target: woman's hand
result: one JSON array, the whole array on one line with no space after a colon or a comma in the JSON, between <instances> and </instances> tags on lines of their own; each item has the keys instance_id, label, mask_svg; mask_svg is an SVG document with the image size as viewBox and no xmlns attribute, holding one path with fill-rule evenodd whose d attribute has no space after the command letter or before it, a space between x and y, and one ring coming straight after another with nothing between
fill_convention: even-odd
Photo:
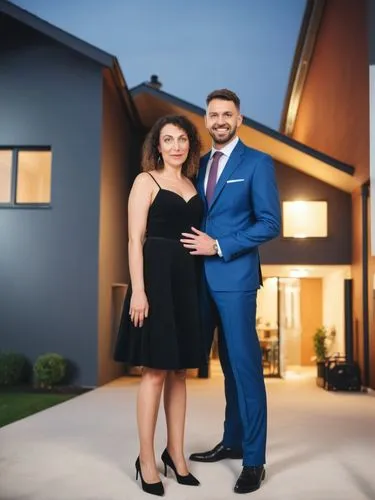
<instances>
[{"instance_id":1,"label":"woman's hand","mask_svg":"<svg viewBox=\"0 0 375 500\"><path fill-rule=\"evenodd\" d=\"M130 304L130 311L129 313L132 321L135 327L143 327L144 319L148 317L149 307L147 297L144 291L133 291Z\"/></svg>"}]
</instances>

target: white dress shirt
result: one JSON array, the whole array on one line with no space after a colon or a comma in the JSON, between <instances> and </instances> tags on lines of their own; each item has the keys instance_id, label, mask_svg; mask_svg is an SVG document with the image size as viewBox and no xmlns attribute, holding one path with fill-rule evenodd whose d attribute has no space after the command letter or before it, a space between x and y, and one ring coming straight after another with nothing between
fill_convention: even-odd
<instances>
[{"instance_id":1,"label":"white dress shirt","mask_svg":"<svg viewBox=\"0 0 375 500\"><path fill-rule=\"evenodd\" d=\"M219 150L212 147L210 158L207 165L204 182L204 189L206 193L208 178L212 163L212 157L216 151L223 153L219 160L217 177L216 182L218 181L232 152L236 146L239 140L237 135L233 140L221 149Z\"/></svg>"},{"instance_id":2,"label":"white dress shirt","mask_svg":"<svg viewBox=\"0 0 375 500\"><path fill-rule=\"evenodd\" d=\"M216 184L219 179L231 154L236 146L239 140L237 135L233 140L221 149L220 150L213 148L212 149L209 161L208 162L204 182L204 190L206 193L208 178L212 163L212 158L215 152L218 151L222 153L222 155L219 160ZM218 240L215 240L218 247L218 255L222 258L222 252Z\"/></svg>"}]
</instances>

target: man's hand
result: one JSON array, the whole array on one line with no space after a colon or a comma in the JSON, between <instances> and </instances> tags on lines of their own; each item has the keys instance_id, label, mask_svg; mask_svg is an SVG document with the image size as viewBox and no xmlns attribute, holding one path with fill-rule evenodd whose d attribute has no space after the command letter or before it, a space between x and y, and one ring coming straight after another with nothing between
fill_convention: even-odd
<instances>
[{"instance_id":1,"label":"man's hand","mask_svg":"<svg viewBox=\"0 0 375 500\"><path fill-rule=\"evenodd\" d=\"M205 233L193 227L192 226L192 231L196 234L188 233L182 233L183 238L179 240L183 243L184 247L190 250L190 254L195 255L214 256L217 252L214 246L215 246L216 241Z\"/></svg>"}]
</instances>

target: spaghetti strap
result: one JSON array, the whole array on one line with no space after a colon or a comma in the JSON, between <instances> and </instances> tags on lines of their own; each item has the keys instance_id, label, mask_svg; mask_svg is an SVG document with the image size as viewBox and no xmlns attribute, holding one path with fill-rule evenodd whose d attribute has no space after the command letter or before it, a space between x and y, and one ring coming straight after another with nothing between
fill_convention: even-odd
<instances>
[{"instance_id":1,"label":"spaghetti strap","mask_svg":"<svg viewBox=\"0 0 375 500\"><path fill-rule=\"evenodd\" d=\"M159 188L159 189L163 189L161 187L154 177L150 172L147 172L151 177L157 185Z\"/></svg>"}]
</instances>

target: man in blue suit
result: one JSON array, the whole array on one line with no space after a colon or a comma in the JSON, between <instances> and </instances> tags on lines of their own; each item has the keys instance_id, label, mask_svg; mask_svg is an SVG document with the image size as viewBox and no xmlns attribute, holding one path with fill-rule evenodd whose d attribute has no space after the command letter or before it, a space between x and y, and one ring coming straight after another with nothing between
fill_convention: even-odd
<instances>
[{"instance_id":1,"label":"man in blue suit","mask_svg":"<svg viewBox=\"0 0 375 500\"><path fill-rule=\"evenodd\" d=\"M223 437L221 442L210 451L192 454L189 459L202 462L214 462L228 458L243 458L243 468L234 489L238 494L258 490L265 475L265 458L267 423L267 406L261 352L256 330L256 295L261 283L261 275L258 249L260 245L278 236L280 229L280 204L273 163L270 156L246 146L238 139L237 131L241 124L240 101L237 95L226 89L213 91L207 98L206 126L213 140L212 150L202 158L197 181L197 189L205 204L205 213L202 229L192 228L192 233L183 233L182 242L192 254L204 256L204 273L203 308L204 324L207 335L207 356L210 352L215 325L219 327L219 356L225 379L226 406Z\"/></svg>"}]
</instances>

